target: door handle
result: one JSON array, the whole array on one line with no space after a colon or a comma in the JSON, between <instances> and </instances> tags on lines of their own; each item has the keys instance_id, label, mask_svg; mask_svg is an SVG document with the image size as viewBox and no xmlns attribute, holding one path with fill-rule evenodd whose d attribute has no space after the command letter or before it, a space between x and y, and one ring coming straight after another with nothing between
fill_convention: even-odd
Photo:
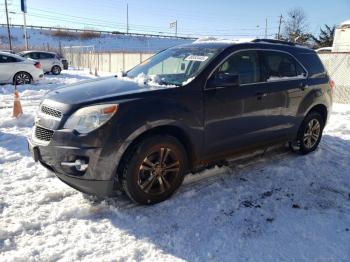
<instances>
[{"instance_id":1,"label":"door handle","mask_svg":"<svg viewBox=\"0 0 350 262\"><path fill-rule=\"evenodd\" d=\"M256 96L258 100L261 100L262 98L267 96L267 93L259 92L255 94L257 95Z\"/></svg>"}]
</instances>

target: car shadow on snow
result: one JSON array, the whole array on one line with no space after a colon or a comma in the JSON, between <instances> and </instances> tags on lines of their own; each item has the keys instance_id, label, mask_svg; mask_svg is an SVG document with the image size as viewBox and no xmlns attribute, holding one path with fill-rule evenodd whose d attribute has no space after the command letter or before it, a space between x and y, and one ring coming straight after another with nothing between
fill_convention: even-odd
<instances>
[{"instance_id":1,"label":"car shadow on snow","mask_svg":"<svg viewBox=\"0 0 350 262\"><path fill-rule=\"evenodd\" d=\"M8 133L3 133L5 132L0 131L0 149L2 148L6 150L1 156L0 160L0 164L10 161L13 161L18 160L25 156L29 155L27 148L27 137L24 135Z\"/></svg>"},{"instance_id":2,"label":"car shadow on snow","mask_svg":"<svg viewBox=\"0 0 350 262\"><path fill-rule=\"evenodd\" d=\"M106 199L103 203L110 207L103 214L99 214L99 218L110 220L114 227L125 231L139 240L151 242L164 252L185 260L213 260L228 261L238 259L251 259L251 248L259 249L260 254L265 252L262 246L254 246L255 241L274 238L277 233L284 228L295 228L295 239L304 237L297 233L300 221L284 221L283 217L287 214L291 216L300 213L301 217L308 216L312 220L314 216L321 214L328 216L327 210L331 210L340 215L350 208L350 181L347 176L350 172L350 141L325 134L318 150L306 156L299 155L285 150L278 150L255 156L248 160L230 162L229 167L217 168L196 175L197 179L187 179L182 187L171 199L153 206L141 206L132 204L125 196ZM273 248L271 252L281 255L280 251ZM102 203L92 201L91 205L99 205ZM312 258L313 252L309 254Z\"/></svg>"}]
</instances>

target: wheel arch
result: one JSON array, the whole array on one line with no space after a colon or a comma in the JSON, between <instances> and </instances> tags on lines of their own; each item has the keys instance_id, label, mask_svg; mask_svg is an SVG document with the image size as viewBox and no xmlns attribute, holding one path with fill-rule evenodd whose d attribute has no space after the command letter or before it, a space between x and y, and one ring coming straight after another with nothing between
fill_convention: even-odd
<instances>
[{"instance_id":1,"label":"wheel arch","mask_svg":"<svg viewBox=\"0 0 350 262\"><path fill-rule=\"evenodd\" d=\"M321 115L324 122L324 124L326 124L328 117L328 111L327 107L323 104L317 104L313 106L306 112L308 113L304 116L306 116L311 112L317 112Z\"/></svg>"},{"instance_id":2,"label":"wheel arch","mask_svg":"<svg viewBox=\"0 0 350 262\"><path fill-rule=\"evenodd\" d=\"M180 127L172 125L161 125L163 126L158 126L144 131L134 138L131 142L127 144L126 148L122 152L116 171L118 175L118 179L120 182L120 170L122 167L124 159L131 150L133 150L134 146L143 140L150 137L157 135L169 135L175 137L183 146L187 154L188 160L189 170L191 170L196 157L195 156L195 152L194 147L189 137L184 130Z\"/></svg>"},{"instance_id":3,"label":"wheel arch","mask_svg":"<svg viewBox=\"0 0 350 262\"><path fill-rule=\"evenodd\" d=\"M61 65L57 64L56 64L52 65L52 66L49 72L53 72L52 71L54 67L59 67L61 72L63 70Z\"/></svg>"},{"instance_id":4,"label":"wheel arch","mask_svg":"<svg viewBox=\"0 0 350 262\"><path fill-rule=\"evenodd\" d=\"M13 84L17 84L15 82L15 77L20 73L25 73L29 75L31 79L31 81L33 81L33 77L29 72L25 71L21 70L23 71L19 71L14 74L12 78L12 80Z\"/></svg>"}]
</instances>

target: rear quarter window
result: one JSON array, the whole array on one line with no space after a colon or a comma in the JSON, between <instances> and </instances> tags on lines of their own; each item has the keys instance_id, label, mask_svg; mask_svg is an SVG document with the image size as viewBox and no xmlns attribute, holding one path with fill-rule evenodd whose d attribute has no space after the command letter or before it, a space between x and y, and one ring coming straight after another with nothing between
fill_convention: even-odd
<instances>
[{"instance_id":1,"label":"rear quarter window","mask_svg":"<svg viewBox=\"0 0 350 262\"><path fill-rule=\"evenodd\" d=\"M326 73L325 69L320 59L316 53L299 53L298 57L302 63L306 68L307 69L310 76L317 75L321 75Z\"/></svg>"}]
</instances>

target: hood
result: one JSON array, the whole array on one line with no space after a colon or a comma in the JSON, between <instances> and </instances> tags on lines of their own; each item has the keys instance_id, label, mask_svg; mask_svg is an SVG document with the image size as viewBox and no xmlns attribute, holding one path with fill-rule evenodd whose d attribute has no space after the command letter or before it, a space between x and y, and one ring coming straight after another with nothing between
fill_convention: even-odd
<instances>
[{"instance_id":1,"label":"hood","mask_svg":"<svg viewBox=\"0 0 350 262\"><path fill-rule=\"evenodd\" d=\"M99 100L106 98L112 98L117 97L123 95L128 95L143 92L152 91L164 88L160 87L155 89L146 85L139 85L138 83L131 81L120 80L116 77L110 77L106 78L102 78L91 80L81 82L59 88L47 94L46 98L52 100L66 104L71 104L69 105L87 103Z\"/></svg>"}]
</instances>

